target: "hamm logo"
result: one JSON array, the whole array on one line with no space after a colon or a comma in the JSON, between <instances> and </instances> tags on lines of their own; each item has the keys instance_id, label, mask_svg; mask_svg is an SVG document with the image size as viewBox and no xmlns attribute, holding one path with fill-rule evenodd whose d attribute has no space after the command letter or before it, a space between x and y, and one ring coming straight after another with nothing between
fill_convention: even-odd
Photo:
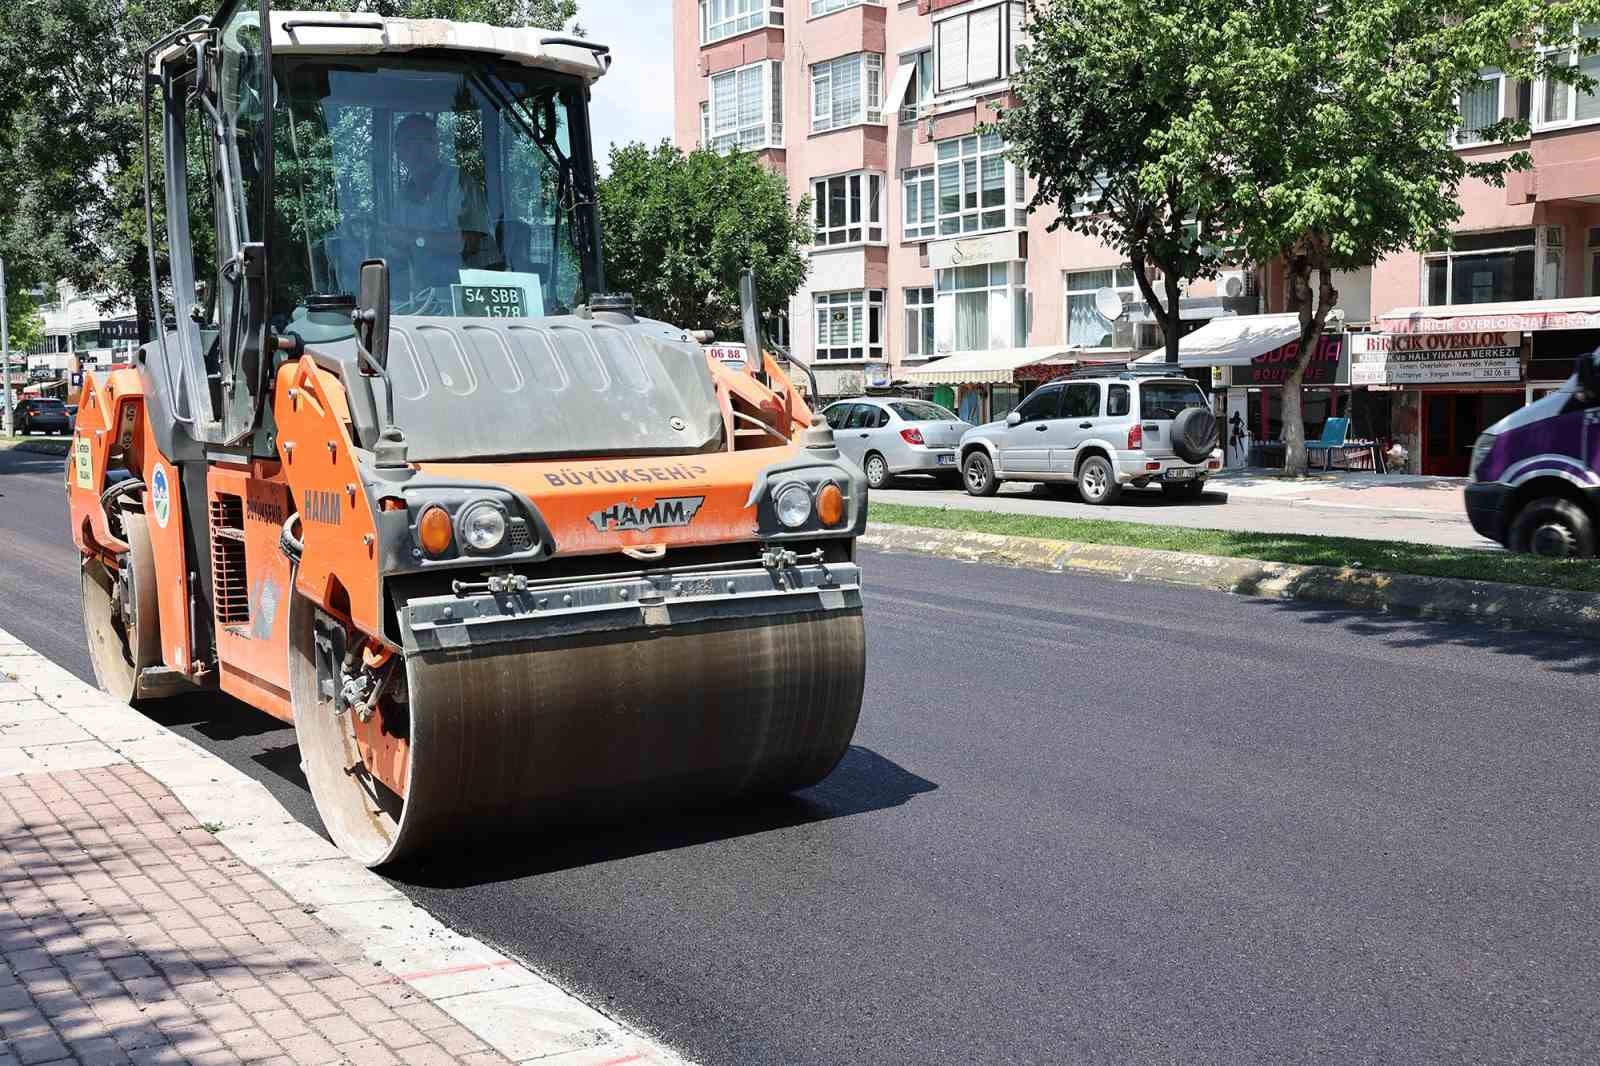
<instances>
[{"instance_id":1,"label":"hamm logo","mask_svg":"<svg viewBox=\"0 0 1600 1066\"><path fill-rule=\"evenodd\" d=\"M704 503L704 497L661 498L647 506L637 507L624 503L618 503L590 515L591 522L599 532L644 531L659 528L688 526Z\"/></svg>"}]
</instances>

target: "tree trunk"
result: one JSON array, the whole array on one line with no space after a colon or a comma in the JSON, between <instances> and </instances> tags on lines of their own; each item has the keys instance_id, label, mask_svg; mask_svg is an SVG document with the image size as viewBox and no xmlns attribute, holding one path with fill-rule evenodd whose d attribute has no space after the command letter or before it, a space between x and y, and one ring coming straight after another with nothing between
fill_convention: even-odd
<instances>
[{"instance_id":1,"label":"tree trunk","mask_svg":"<svg viewBox=\"0 0 1600 1066\"><path fill-rule=\"evenodd\" d=\"M1136 250L1130 258L1138 288L1163 332L1167 363L1175 364L1178 359L1178 320L1177 291L1178 278L1169 271L1164 275L1167 298L1165 305L1157 295L1149 279L1144 256Z\"/></svg>"},{"instance_id":2,"label":"tree trunk","mask_svg":"<svg viewBox=\"0 0 1600 1066\"><path fill-rule=\"evenodd\" d=\"M1314 301L1310 281L1312 262L1305 255L1294 255L1286 263L1286 279L1290 294L1295 298L1300 321L1300 338L1295 360L1282 386L1282 416L1285 450L1283 473L1287 476L1302 477L1308 466L1305 439L1302 386L1306 370L1320 344L1326 318L1338 295L1332 284L1330 268L1323 262L1317 266L1319 284Z\"/></svg>"}]
</instances>

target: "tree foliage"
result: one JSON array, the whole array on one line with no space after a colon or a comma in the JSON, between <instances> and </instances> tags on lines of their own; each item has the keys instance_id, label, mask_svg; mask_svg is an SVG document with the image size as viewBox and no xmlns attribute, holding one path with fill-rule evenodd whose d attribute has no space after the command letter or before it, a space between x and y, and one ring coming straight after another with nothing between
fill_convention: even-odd
<instances>
[{"instance_id":1,"label":"tree foliage","mask_svg":"<svg viewBox=\"0 0 1600 1066\"><path fill-rule=\"evenodd\" d=\"M1214 190L1223 228L1248 261L1283 264L1290 308L1300 315L1299 356L1283 386L1287 472L1306 467L1300 383L1337 299L1333 273L1370 266L1402 249L1445 245L1462 215L1459 190L1468 179L1502 185L1508 172L1528 166L1526 151L1494 151L1463 156L1451 147L1460 93L1479 84L1480 70L1499 67L1509 78L1575 80L1577 71L1544 46L1575 46L1591 52L1596 42L1573 40L1577 20L1595 17L1592 0L1571 4L1524 0L1275 0L1265 3L1178 0L1199 61L1190 73L1200 96L1151 138L1161 160L1148 177L1198 181ZM1480 140L1501 144L1529 136L1527 119L1507 118L1477 132Z\"/></svg>"},{"instance_id":2,"label":"tree foliage","mask_svg":"<svg viewBox=\"0 0 1600 1066\"><path fill-rule=\"evenodd\" d=\"M764 315L782 312L805 279L808 263L801 249L811 240L809 197L791 205L786 181L749 154L699 150L686 154L666 141L653 149L638 143L612 148L609 173L598 186L607 288L633 292L641 313L687 328L733 329L739 318L738 278L743 267L756 269L758 302Z\"/></svg>"},{"instance_id":3,"label":"tree foliage","mask_svg":"<svg viewBox=\"0 0 1600 1066\"><path fill-rule=\"evenodd\" d=\"M67 280L81 291L101 295L109 304L133 303L145 323L149 318L142 147L142 62L144 47L195 16L217 12L217 0L0 0L0 163L0 254L31 279ZM428 17L559 28L575 16L576 0L320 0L318 9L366 11L393 17Z\"/></svg>"},{"instance_id":4,"label":"tree foliage","mask_svg":"<svg viewBox=\"0 0 1600 1066\"><path fill-rule=\"evenodd\" d=\"M1030 42L1025 51L1023 69L1011 80L1015 103L1001 114L997 124L1014 159L1037 182L1030 208L1058 212L1049 226L1082 232L1121 252L1130 264L1141 292L1163 329L1169 359L1177 360L1179 284L1185 279L1214 276L1220 264L1214 183L1204 171L1163 166L1167 126L1200 103L1204 88L1191 76L1206 60L1186 20L1185 2L1148 4L1142 0L1032 0L1029 10ZM1157 293L1154 267L1159 269L1162 292Z\"/></svg>"}]
</instances>

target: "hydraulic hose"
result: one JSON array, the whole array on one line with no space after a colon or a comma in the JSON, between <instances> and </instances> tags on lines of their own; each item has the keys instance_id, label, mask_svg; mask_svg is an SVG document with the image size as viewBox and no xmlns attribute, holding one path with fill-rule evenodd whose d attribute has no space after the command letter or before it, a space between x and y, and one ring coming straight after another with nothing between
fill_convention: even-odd
<instances>
[{"instance_id":1,"label":"hydraulic hose","mask_svg":"<svg viewBox=\"0 0 1600 1066\"><path fill-rule=\"evenodd\" d=\"M303 540L293 532L293 528L300 520L300 516L297 512L286 519L281 528L279 545L282 552L289 560L292 566L298 566L304 551Z\"/></svg>"}]
</instances>

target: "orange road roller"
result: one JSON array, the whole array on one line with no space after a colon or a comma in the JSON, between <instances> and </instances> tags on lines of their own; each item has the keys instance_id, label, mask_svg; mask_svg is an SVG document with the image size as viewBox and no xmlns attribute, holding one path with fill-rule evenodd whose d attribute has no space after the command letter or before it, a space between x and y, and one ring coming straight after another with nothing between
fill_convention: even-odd
<instances>
[{"instance_id":1,"label":"orange road roller","mask_svg":"<svg viewBox=\"0 0 1600 1066\"><path fill-rule=\"evenodd\" d=\"M327 831L353 858L375 866L475 837L801 789L825 778L847 750L860 713L866 657L855 540L866 524L866 486L788 376L798 366L762 346L747 277L744 367L714 361L685 329L636 316L631 297L604 291L587 106L589 87L611 63L604 45L536 30L330 12L276 12L265 2L234 3L171 32L146 52L145 147L152 304L160 324L131 367L86 377L67 472L72 535L82 552L82 607L95 670L102 688L134 703L217 689L294 725L306 776Z\"/></svg>"}]
</instances>

